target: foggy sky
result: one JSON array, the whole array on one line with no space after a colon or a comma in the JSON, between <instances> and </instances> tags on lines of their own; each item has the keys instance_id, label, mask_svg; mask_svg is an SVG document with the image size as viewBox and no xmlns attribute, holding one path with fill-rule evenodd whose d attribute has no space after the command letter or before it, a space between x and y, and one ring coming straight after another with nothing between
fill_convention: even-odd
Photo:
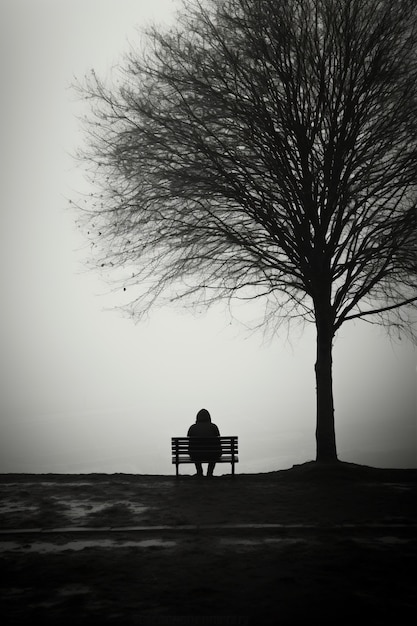
<instances>
[{"instance_id":1,"label":"foggy sky","mask_svg":"<svg viewBox=\"0 0 417 626\"><path fill-rule=\"evenodd\" d=\"M1 293L0 472L103 472L174 473L170 461L170 436L185 434L200 407L209 409L222 434L240 436L240 472L272 471L315 458L315 388L314 377L315 341L314 327L297 328L287 336L285 325L271 342L260 333L250 334L221 305L199 318L173 308L156 311L148 321L135 324L114 309L126 296L106 293L109 288L84 265L90 249L78 231L67 200L88 187L72 155L83 138L76 115L83 111L70 88L75 76L81 78L92 69L104 76L138 35L134 26L152 18L166 20L175 3L166 0L4 0L0 3L2 108L1 115ZM338 454L343 460L381 466L416 467L416 350L408 340L390 342L381 328L363 322L346 324L337 335L334 353L334 385ZM259 306L238 313L244 321L261 314ZM229 472L228 466L220 465L217 473Z\"/></svg>"}]
</instances>

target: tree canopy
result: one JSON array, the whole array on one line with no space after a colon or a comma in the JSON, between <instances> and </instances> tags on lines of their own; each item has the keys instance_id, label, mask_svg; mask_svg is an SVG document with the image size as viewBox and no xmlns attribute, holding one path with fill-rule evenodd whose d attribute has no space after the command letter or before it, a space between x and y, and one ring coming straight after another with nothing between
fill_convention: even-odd
<instances>
[{"instance_id":1,"label":"tree canopy","mask_svg":"<svg viewBox=\"0 0 417 626\"><path fill-rule=\"evenodd\" d=\"M140 53L132 52L125 65L121 85L106 87L94 74L83 93L94 101L89 158L95 163L100 189L93 213L96 235L105 240L101 264L132 267L133 273L125 283L131 286L148 278L150 299L168 292L169 299L189 295L204 302L233 297L269 294L278 308L290 301L293 312L314 321L314 299L318 283L329 282L335 330L346 320L397 307L415 298L416 242L416 24L414 3L406 0L395 3L378 0L229 0L187 4L174 28L166 33L151 28L147 35L149 47Z\"/></svg>"}]
</instances>

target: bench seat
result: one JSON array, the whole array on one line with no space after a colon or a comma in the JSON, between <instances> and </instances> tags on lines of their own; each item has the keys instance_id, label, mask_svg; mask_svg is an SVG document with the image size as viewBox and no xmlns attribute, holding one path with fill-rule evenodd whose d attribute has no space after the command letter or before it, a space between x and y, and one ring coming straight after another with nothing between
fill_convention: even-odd
<instances>
[{"instance_id":1,"label":"bench seat","mask_svg":"<svg viewBox=\"0 0 417 626\"><path fill-rule=\"evenodd\" d=\"M232 476L235 472L235 464L239 461L238 456L238 436L221 436L212 438L178 437L173 437L171 441L172 458L172 462L176 467L176 475L179 476L179 464L194 464L194 461L190 458L189 451L189 445L191 438L193 441L193 447L201 447L204 449L216 448L220 439L222 454L215 462L218 463L230 463L232 467ZM209 462L210 459L205 460L202 458L201 462Z\"/></svg>"}]
</instances>

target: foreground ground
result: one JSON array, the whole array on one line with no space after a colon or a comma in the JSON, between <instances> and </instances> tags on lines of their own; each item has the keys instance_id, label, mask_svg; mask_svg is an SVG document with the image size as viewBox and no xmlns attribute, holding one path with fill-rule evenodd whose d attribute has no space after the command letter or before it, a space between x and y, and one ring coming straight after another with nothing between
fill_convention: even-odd
<instances>
[{"instance_id":1,"label":"foreground ground","mask_svg":"<svg viewBox=\"0 0 417 626\"><path fill-rule=\"evenodd\" d=\"M1 624L109 624L126 625L147 624L355 624L413 624L417 612L415 566L417 554L416 519L416 470L379 470L344 464L331 473L311 463L285 471L255 475L220 476L212 480L187 477L112 475L0 475L0 586Z\"/></svg>"}]
</instances>

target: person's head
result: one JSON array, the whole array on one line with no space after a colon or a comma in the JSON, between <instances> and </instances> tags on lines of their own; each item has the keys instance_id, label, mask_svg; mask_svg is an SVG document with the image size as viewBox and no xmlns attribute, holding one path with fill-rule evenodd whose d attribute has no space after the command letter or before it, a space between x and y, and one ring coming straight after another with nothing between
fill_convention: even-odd
<instances>
[{"instance_id":1,"label":"person's head","mask_svg":"<svg viewBox=\"0 0 417 626\"><path fill-rule=\"evenodd\" d=\"M203 422L211 422L211 420L210 413L205 409L201 409L197 414L196 418L196 422L200 423Z\"/></svg>"}]
</instances>

